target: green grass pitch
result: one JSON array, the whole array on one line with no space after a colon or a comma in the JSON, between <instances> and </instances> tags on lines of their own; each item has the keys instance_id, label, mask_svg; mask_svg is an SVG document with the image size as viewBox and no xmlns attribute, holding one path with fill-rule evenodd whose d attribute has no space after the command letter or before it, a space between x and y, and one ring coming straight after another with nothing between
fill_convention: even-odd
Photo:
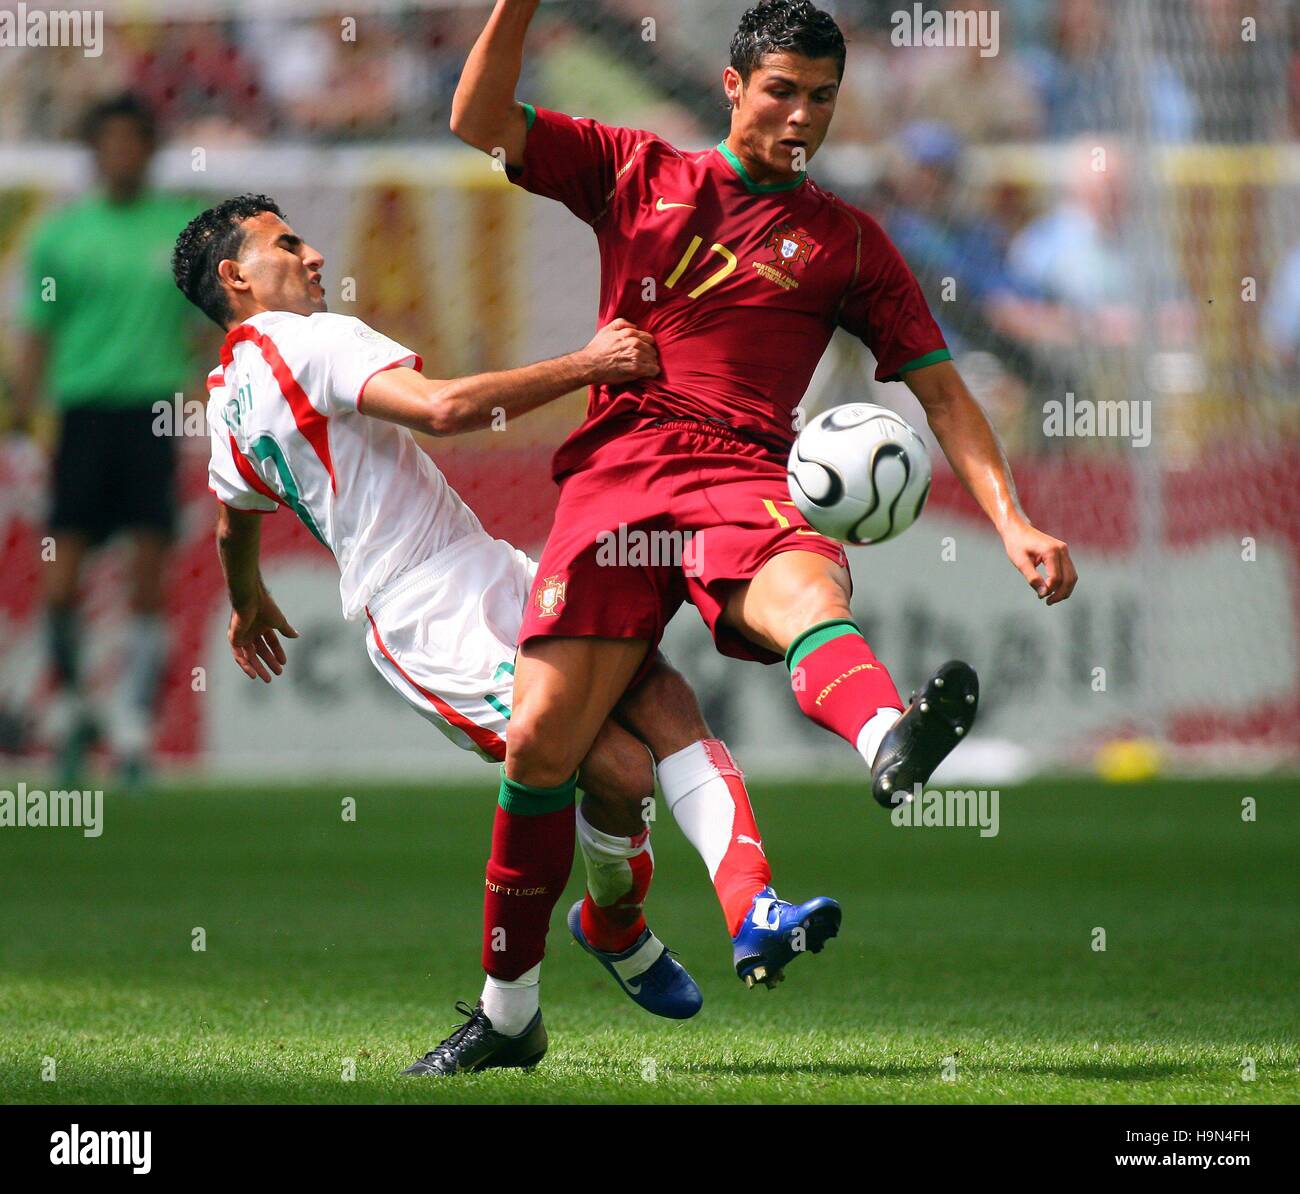
<instances>
[{"instance_id":1,"label":"green grass pitch","mask_svg":"<svg viewBox=\"0 0 1300 1194\"><path fill-rule=\"evenodd\" d=\"M780 989L746 991L730 969L730 950L707 875L665 812L655 831L658 872L649 907L651 923L693 972L706 993L703 1012L689 1023L660 1022L639 1011L568 937L561 915L579 891L581 863L555 916L542 988L552 1050L535 1073L494 1073L449 1080L402 1080L395 1073L458 1023L451 1004L478 993L479 901L495 784L489 771L479 785L168 789L148 796L106 798L104 836L88 841L76 830L0 829L0 1100L9 1103L194 1102L947 1102L1196 1103L1296 1102L1300 1091L1297 1027L1300 811L1295 785L1281 781L1157 782L1115 788L1075 781L1003 790L1000 836L981 840L973 830L896 828L861 787L753 783L753 796L781 893L791 899L831 893L844 904L844 930L821 955L797 959ZM1244 796L1257 798L1257 821L1241 820ZM340 817L345 796L357 798L356 822ZM194 928L206 930L206 951L191 949ZM1105 952L1093 949L1095 927L1106 930Z\"/></svg>"}]
</instances>

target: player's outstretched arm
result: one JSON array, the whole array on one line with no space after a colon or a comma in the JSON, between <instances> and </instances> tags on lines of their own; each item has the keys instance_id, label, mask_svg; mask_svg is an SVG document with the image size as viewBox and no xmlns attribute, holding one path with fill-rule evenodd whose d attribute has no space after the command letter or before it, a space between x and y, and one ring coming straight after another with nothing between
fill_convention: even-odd
<instances>
[{"instance_id":1,"label":"player's outstretched arm","mask_svg":"<svg viewBox=\"0 0 1300 1194\"><path fill-rule=\"evenodd\" d=\"M1010 559L1040 598L1045 598L1050 606L1071 596L1078 579L1067 544L1035 528L1021 509L1007 459L994 431L953 364L947 361L912 370L903 377L926 411L929 424L958 477L997 529ZM1046 576L1037 571L1042 566Z\"/></svg>"},{"instance_id":2,"label":"player's outstretched arm","mask_svg":"<svg viewBox=\"0 0 1300 1194\"><path fill-rule=\"evenodd\" d=\"M269 683L274 675L280 675L288 659L278 637L279 632L292 639L298 636L264 586L260 572L260 515L219 504L216 536L219 555L232 606L232 612L228 630L228 641L237 665L251 678Z\"/></svg>"},{"instance_id":3,"label":"player's outstretched arm","mask_svg":"<svg viewBox=\"0 0 1300 1194\"><path fill-rule=\"evenodd\" d=\"M603 327L586 347L574 353L513 370L474 375L454 380L430 380L408 367L387 370L371 377L364 390L361 413L405 426L412 430L436 436L453 435L493 425L499 419L520 415L587 385L626 382L657 374L660 365L652 336L620 318Z\"/></svg>"},{"instance_id":4,"label":"player's outstretched arm","mask_svg":"<svg viewBox=\"0 0 1300 1194\"><path fill-rule=\"evenodd\" d=\"M527 127L524 108L514 99L520 75L525 37L540 0L498 0L486 26L470 52L453 98L450 125L452 133L463 141L489 154L504 153L504 165L522 166Z\"/></svg>"}]
</instances>

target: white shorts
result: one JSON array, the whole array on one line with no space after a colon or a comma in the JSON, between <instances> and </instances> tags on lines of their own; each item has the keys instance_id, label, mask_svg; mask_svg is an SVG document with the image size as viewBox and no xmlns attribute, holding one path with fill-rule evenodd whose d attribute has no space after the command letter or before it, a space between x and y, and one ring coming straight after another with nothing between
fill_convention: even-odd
<instances>
[{"instance_id":1,"label":"white shorts","mask_svg":"<svg viewBox=\"0 0 1300 1194\"><path fill-rule=\"evenodd\" d=\"M398 577L371 600L366 609L368 620L367 649L372 663L405 701L461 748L477 752L489 760L503 761L513 685L516 640L537 564L507 542L473 534Z\"/></svg>"}]
</instances>

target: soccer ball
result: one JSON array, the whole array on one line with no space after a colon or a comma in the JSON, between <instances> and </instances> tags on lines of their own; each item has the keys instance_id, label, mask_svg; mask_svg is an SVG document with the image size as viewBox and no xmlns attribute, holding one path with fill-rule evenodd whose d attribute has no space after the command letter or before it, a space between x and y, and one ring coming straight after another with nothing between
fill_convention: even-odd
<instances>
[{"instance_id":1,"label":"soccer ball","mask_svg":"<svg viewBox=\"0 0 1300 1194\"><path fill-rule=\"evenodd\" d=\"M795 505L814 529L829 537L854 545L881 543L905 531L921 513L931 486L931 467L927 448L911 426L889 409L865 402L833 407L814 418L797 436L788 461L788 485Z\"/></svg>"}]
</instances>

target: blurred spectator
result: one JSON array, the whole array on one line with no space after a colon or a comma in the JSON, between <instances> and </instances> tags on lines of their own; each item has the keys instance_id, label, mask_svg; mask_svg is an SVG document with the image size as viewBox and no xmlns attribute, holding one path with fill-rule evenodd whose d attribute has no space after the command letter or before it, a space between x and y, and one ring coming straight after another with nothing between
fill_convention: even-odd
<instances>
[{"instance_id":1,"label":"blurred spectator","mask_svg":"<svg viewBox=\"0 0 1300 1194\"><path fill-rule=\"evenodd\" d=\"M1196 135L1200 140L1229 143L1263 140L1284 135L1286 98L1286 29L1271 26L1267 7L1243 0L1195 0L1169 24L1169 38L1184 78L1194 93L1198 112ZM1243 37L1242 19L1246 16L1258 21L1253 41Z\"/></svg>"},{"instance_id":2,"label":"blurred spectator","mask_svg":"<svg viewBox=\"0 0 1300 1194\"><path fill-rule=\"evenodd\" d=\"M1265 342L1281 371L1287 376L1296 377L1300 372L1300 242L1290 250L1277 270L1271 289L1265 300L1262 315Z\"/></svg>"},{"instance_id":3,"label":"blurred spectator","mask_svg":"<svg viewBox=\"0 0 1300 1194\"><path fill-rule=\"evenodd\" d=\"M874 144L889 139L900 125L899 113L909 61L897 48L890 46L888 29L846 24L843 30L847 45L847 59L834 119L834 143Z\"/></svg>"},{"instance_id":4,"label":"blurred spectator","mask_svg":"<svg viewBox=\"0 0 1300 1194\"><path fill-rule=\"evenodd\" d=\"M658 89L655 81L623 59L613 56L601 41L578 32L568 24L554 23L544 28L539 48L542 52L535 78L540 95L547 97L547 105L575 115L598 111L608 124L651 129L671 143L680 146L705 145L723 126L722 110L719 106L717 128L704 131L679 104L674 103ZM718 56L719 94L723 58Z\"/></svg>"},{"instance_id":5,"label":"blurred spectator","mask_svg":"<svg viewBox=\"0 0 1300 1194\"><path fill-rule=\"evenodd\" d=\"M195 374L189 338L199 322L172 282L169 257L177 235L202 204L149 189L146 179L157 139L153 114L137 97L126 95L95 105L85 120L85 138L94 155L98 186L95 193L48 216L34 233L21 315L27 333L15 396L17 429L29 429L38 398L47 397L62 417L53 468L53 505L49 526L55 554L46 562L49 650L55 687L54 714L62 786L77 788L82 755L97 729L83 692L79 605L82 565L88 553L121 530L130 540L128 652L107 730L119 765L129 780L144 773L166 652L163 581L168 543L174 528L174 480L177 440L171 427L157 434L155 403L173 401Z\"/></svg>"},{"instance_id":6,"label":"blurred spectator","mask_svg":"<svg viewBox=\"0 0 1300 1194\"><path fill-rule=\"evenodd\" d=\"M239 30L240 49L257 71L263 96L278 113L284 126L293 128L313 119L315 111L328 101L328 87L334 73L336 58L341 48L338 22L331 20L310 20L265 17L243 22Z\"/></svg>"},{"instance_id":7,"label":"blurred spectator","mask_svg":"<svg viewBox=\"0 0 1300 1194\"><path fill-rule=\"evenodd\" d=\"M130 51L127 37L106 37L102 56L87 59L78 47L33 47L0 49L0 131L7 139L22 140L56 139L77 135L76 120L96 96L118 92L126 88L130 75Z\"/></svg>"},{"instance_id":8,"label":"blurred spectator","mask_svg":"<svg viewBox=\"0 0 1300 1194\"><path fill-rule=\"evenodd\" d=\"M908 125L898 136L899 155L891 186L892 205L886 220L891 236L915 272L938 281L951 276L959 292L978 302L993 294L1013 289L1001 265L1002 245L998 230L975 214L964 210L958 184L963 147L962 140L950 126L935 120Z\"/></svg>"},{"instance_id":9,"label":"blurred spectator","mask_svg":"<svg viewBox=\"0 0 1300 1194\"><path fill-rule=\"evenodd\" d=\"M463 59L479 29L470 29L460 11L366 15L347 27L335 16L314 19L258 18L241 23L239 36L246 55L258 65L277 133L289 136L309 135L331 140L362 138L370 140L404 136L434 137L447 134L451 98Z\"/></svg>"},{"instance_id":10,"label":"blurred spectator","mask_svg":"<svg viewBox=\"0 0 1300 1194\"><path fill-rule=\"evenodd\" d=\"M1285 0L1015 0L967 0L962 10L986 8L1000 17L999 54L983 58L976 47L894 47L889 38L898 0L829 0L850 44L836 139L849 144L879 144L902 124L921 119L941 119L973 143L1122 131L1141 121L1158 141L1243 141L1277 137L1300 112L1300 60L1295 51L1297 10ZM91 96L130 86L153 101L166 128L200 129L204 138L243 136L396 137L442 135L460 64L482 19L481 5L367 7L360 15L304 13L222 20L166 19L155 1L133 18L109 11L103 57L87 59L79 49L11 49L0 55L0 139L38 139L69 135L68 121ZM609 119L654 126L685 142L681 129L700 129L721 109L718 79L735 10L720 0L660 0L647 11L643 0L590 0L587 4L545 6L531 81L559 82L577 110L613 112ZM1245 16L1258 22L1253 41L1241 35Z\"/></svg>"},{"instance_id":11,"label":"blurred spectator","mask_svg":"<svg viewBox=\"0 0 1300 1194\"><path fill-rule=\"evenodd\" d=\"M1079 333L1102 344L1131 345L1143 334L1147 302L1158 303L1159 337L1168 344L1186 339L1190 317L1172 259L1172 245L1155 243L1133 211L1126 160L1117 146L1098 146L1095 138L1084 138L1074 145L1067 158L1067 190L1054 207L1020 232L1009 246L1008 259L1011 274L1018 284L1034 288L1048 300L1068 308L1077 317L1073 322Z\"/></svg>"},{"instance_id":12,"label":"blurred spectator","mask_svg":"<svg viewBox=\"0 0 1300 1194\"><path fill-rule=\"evenodd\" d=\"M132 65L132 89L149 103L163 125L174 130L186 126L189 121L201 117L207 135L258 134L265 132L267 123L258 73L227 38L222 25L214 21L187 21L155 26L153 43L142 48Z\"/></svg>"},{"instance_id":13,"label":"blurred spectator","mask_svg":"<svg viewBox=\"0 0 1300 1194\"><path fill-rule=\"evenodd\" d=\"M937 120L950 126L968 142L979 142L1034 139L1043 131L1043 109L1032 77L1011 49L1010 32L1004 20L1000 25L998 54L985 56L977 45L919 50L912 48L895 49L894 54L911 56L915 65L907 73L907 85L901 114L904 121ZM986 0L962 5L969 11L995 10Z\"/></svg>"},{"instance_id":14,"label":"blurred spectator","mask_svg":"<svg viewBox=\"0 0 1300 1194\"><path fill-rule=\"evenodd\" d=\"M1196 109L1192 96L1163 53L1133 45L1131 38L1117 37L1108 0L1057 0L1054 43L1028 52L1025 59L1037 81L1045 111L1045 132L1054 139L1072 137L1086 131L1112 132L1131 126L1135 119L1145 118L1156 141L1178 142L1189 139L1195 131Z\"/></svg>"},{"instance_id":15,"label":"blurred spectator","mask_svg":"<svg viewBox=\"0 0 1300 1194\"><path fill-rule=\"evenodd\" d=\"M939 322L964 345L988 349L1012 360L1021 371L1028 369L1027 354L1035 342L1061 335L1057 314L1041 301L1043 292L1033 283L1013 276L1004 265L1009 231L971 203L959 186L963 144L952 128L934 121L909 125L898 137L900 156L889 183L890 203L885 218L886 229L926 291Z\"/></svg>"}]
</instances>

